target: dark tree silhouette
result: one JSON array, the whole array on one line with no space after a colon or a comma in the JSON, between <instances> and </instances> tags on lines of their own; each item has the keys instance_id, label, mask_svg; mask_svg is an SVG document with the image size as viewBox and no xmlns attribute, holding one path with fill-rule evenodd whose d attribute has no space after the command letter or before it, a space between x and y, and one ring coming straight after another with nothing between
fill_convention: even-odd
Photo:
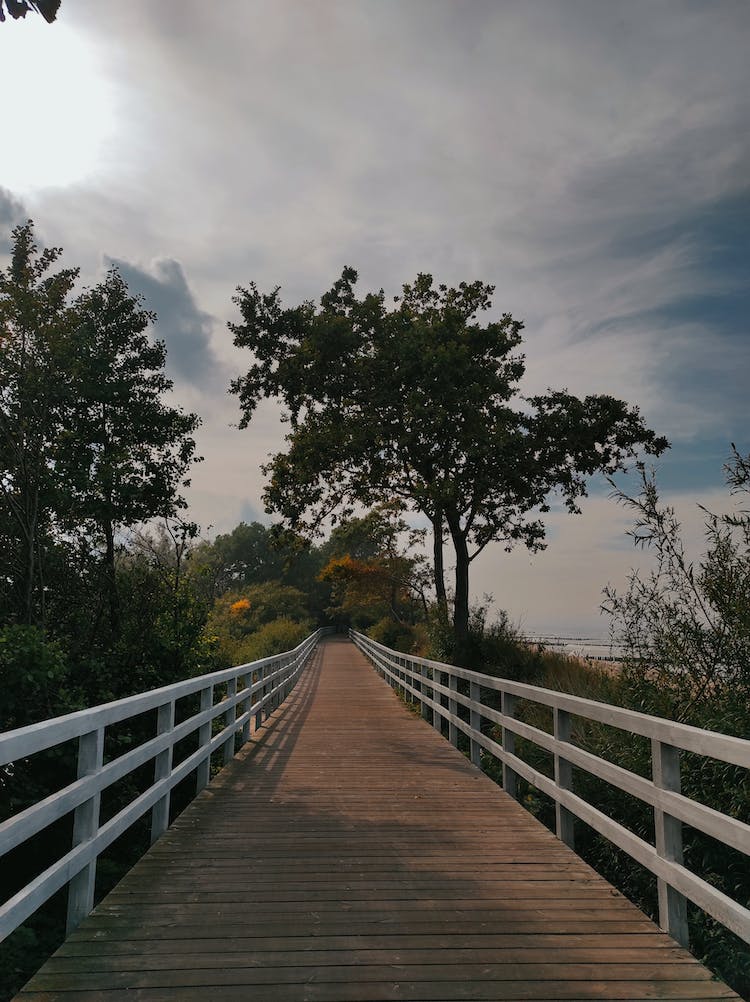
<instances>
[{"instance_id":1,"label":"dark tree silhouette","mask_svg":"<svg viewBox=\"0 0 750 1002\"><path fill-rule=\"evenodd\" d=\"M0 0L0 22L5 21L7 12L13 19L25 18L26 14L30 11L40 14L48 23L52 23L56 18L62 0L15 0Z\"/></svg>"}]
</instances>

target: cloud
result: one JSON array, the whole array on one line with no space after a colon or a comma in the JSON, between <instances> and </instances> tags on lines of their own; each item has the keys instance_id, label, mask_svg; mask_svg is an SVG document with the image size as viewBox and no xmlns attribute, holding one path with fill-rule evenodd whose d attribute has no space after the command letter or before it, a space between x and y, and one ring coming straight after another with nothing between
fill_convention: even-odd
<instances>
[{"instance_id":1,"label":"cloud","mask_svg":"<svg viewBox=\"0 0 750 1002\"><path fill-rule=\"evenodd\" d=\"M211 348L211 334L215 319L198 308L180 262L172 258L155 259L147 269L116 258L106 258L107 263L116 266L132 291L143 296L146 307L157 313L156 332L166 342L168 367L173 374L202 390L211 389L224 376Z\"/></svg>"}]
</instances>

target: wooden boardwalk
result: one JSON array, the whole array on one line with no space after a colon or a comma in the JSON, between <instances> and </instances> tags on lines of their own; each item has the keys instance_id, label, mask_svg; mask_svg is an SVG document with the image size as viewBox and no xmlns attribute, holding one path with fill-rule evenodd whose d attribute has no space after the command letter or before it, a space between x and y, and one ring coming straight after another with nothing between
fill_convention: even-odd
<instances>
[{"instance_id":1,"label":"wooden boardwalk","mask_svg":"<svg viewBox=\"0 0 750 1002\"><path fill-rule=\"evenodd\" d=\"M17 999L30 1000L287 1000L419 1000L704 999L737 998L477 769L429 726L409 712L351 643L333 638L322 645L290 698L27 985Z\"/></svg>"}]
</instances>

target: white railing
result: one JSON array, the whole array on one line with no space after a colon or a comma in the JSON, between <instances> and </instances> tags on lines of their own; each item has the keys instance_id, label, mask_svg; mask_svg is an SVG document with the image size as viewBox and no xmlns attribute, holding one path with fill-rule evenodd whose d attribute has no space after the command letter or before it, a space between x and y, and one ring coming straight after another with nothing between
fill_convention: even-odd
<instances>
[{"instance_id":1,"label":"white railing","mask_svg":"<svg viewBox=\"0 0 750 1002\"><path fill-rule=\"evenodd\" d=\"M289 694L324 631L319 629L292 651L198 677L0 734L0 772L33 755L77 738L78 744L77 780L0 824L0 858L73 810L73 848L0 906L0 941L58 891L69 884L67 926L70 933L93 908L96 865L100 854L150 809L152 843L168 828L171 790L195 771L197 793L209 783L212 753L221 750L224 765L235 755L235 736L239 733L242 744L249 739L253 721L255 729ZM105 729L154 709L156 713L156 736L105 764L104 760ZM153 759L154 773L152 785L105 823L100 825L101 792ZM173 766L174 745L197 731L199 748L178 764ZM198 695L199 711L175 725L175 701ZM213 735L213 721L223 717L221 729Z\"/></svg>"},{"instance_id":2,"label":"white railing","mask_svg":"<svg viewBox=\"0 0 750 1002\"><path fill-rule=\"evenodd\" d=\"M750 944L750 910L683 866L682 823L750 856L750 825L681 794L680 751L684 751L750 769L750 741L587 699L396 652L352 630L351 638L392 686L412 695L421 705L422 716L443 733L443 722L447 722L448 739L456 746L459 731L468 736L470 760L481 768L481 748L502 763L503 788L515 797L518 776L555 801L557 837L574 848L574 819L580 819L650 871L657 877L660 927L685 946L688 942L687 909L688 899ZM649 780L573 744L572 719L581 718L651 739L652 776ZM636 835L573 792L572 771L575 766L651 806L655 827L655 846ZM524 738L553 755L554 779L534 768L516 754L515 737ZM520 699L551 708L555 726L552 734L515 718L516 704ZM482 732L483 719L501 727L500 743ZM499 694L500 710L483 703L481 689ZM463 707L468 720L459 715L458 707ZM459 679L467 693L458 692Z\"/></svg>"}]
</instances>

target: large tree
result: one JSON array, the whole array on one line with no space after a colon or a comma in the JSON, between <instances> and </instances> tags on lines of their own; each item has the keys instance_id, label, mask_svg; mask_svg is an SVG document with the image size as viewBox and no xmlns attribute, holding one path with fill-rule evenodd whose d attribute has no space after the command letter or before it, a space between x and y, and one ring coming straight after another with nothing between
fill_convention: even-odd
<instances>
[{"instance_id":1,"label":"large tree","mask_svg":"<svg viewBox=\"0 0 750 1002\"><path fill-rule=\"evenodd\" d=\"M14 229L10 267L0 271L0 519L0 538L5 539L3 576L11 620L45 625L45 597L51 583L45 580L45 565L59 543L86 537L86 548L101 555L107 597L113 631L117 630L117 594L115 580L115 541L118 530L153 518L174 516L185 505L180 493L195 455L194 432L200 420L166 403L165 395L173 385L164 373L165 345L150 338L151 315L129 292L123 278L113 269L100 284L73 299L77 269L52 270L60 249L37 250L31 221Z\"/></svg>"},{"instance_id":2,"label":"large tree","mask_svg":"<svg viewBox=\"0 0 750 1002\"><path fill-rule=\"evenodd\" d=\"M9 612L15 620L28 624L44 620L45 588L45 557L60 496L60 485L50 461L66 417L68 386L58 363L75 322L71 296L78 273L76 269L52 270L61 252L59 248L37 249L32 226L31 221L14 229L10 265L0 271L0 527L6 543L3 547L3 575Z\"/></svg>"},{"instance_id":3,"label":"large tree","mask_svg":"<svg viewBox=\"0 0 750 1002\"><path fill-rule=\"evenodd\" d=\"M156 517L167 520L186 507L180 490L189 484L186 473L196 460L194 433L200 423L198 417L170 405L164 400L173 383L165 374L166 352L164 342L152 339L149 327L155 318L129 290L118 270L112 268L101 283L81 295L76 304L76 322L65 344L66 356L63 361L69 393L69 420L60 435L54 459L57 473L66 484L67 509L61 512L64 525L87 530L103 548L103 560L107 577L111 627L117 631L118 609L115 570L115 541L117 531Z\"/></svg>"},{"instance_id":4,"label":"large tree","mask_svg":"<svg viewBox=\"0 0 750 1002\"><path fill-rule=\"evenodd\" d=\"M494 322L480 323L477 316L490 310L493 287L480 282L435 287L431 275L420 274L389 307L383 292L355 295L356 271L345 267L341 277L319 302L283 308L278 288L265 295L253 284L236 292L241 321L230 325L237 345L249 348L256 357L247 374L233 381L231 390L238 395L245 427L262 397L281 399L290 425L287 451L278 453L267 467L266 503L297 531L314 531L327 519L351 512L355 505L400 500L405 507L425 515L432 526L435 587L439 606L446 607L442 545L448 535L455 553L453 617L457 659L467 656L470 563L493 541L537 549L544 543L543 515L554 491L572 513L576 512L590 475L617 471L641 449L656 455L668 445L644 425L637 409L608 395L577 398L563 390L525 399L518 388L526 367L521 347L523 324L506 313Z\"/></svg>"}]
</instances>

